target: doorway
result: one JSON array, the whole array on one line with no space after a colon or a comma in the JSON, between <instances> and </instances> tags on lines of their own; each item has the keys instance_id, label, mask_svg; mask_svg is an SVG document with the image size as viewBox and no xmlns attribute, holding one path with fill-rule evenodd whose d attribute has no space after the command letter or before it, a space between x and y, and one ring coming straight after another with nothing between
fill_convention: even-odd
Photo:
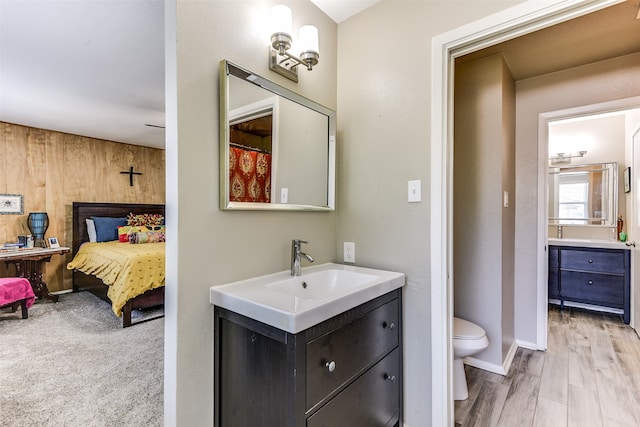
<instances>
[{"instance_id":1,"label":"doorway","mask_svg":"<svg viewBox=\"0 0 640 427\"><path fill-rule=\"evenodd\" d=\"M539 167L539 176L541 181L545 182L545 190L549 187L549 166L553 166L555 153L564 149L552 147L554 140L564 139L570 144L577 140L581 146L576 150L584 152L573 158L564 159L564 164L597 164L611 162L617 162L618 187L615 192L617 211L600 227L584 226L579 223L562 227L562 239L572 239L615 240L617 232L615 220L621 215L627 222L625 229L629 231L633 228L632 238L638 239L638 221L635 213L639 211L637 200L634 200L633 193L626 193L624 189L624 170L630 165L634 168L635 158L640 156L640 152L634 148L632 141L633 124L637 122L640 115L640 97L632 97L618 100L541 114L539 118L539 152L546 154L540 156ZM546 193L538 195L542 211L547 213L545 223L549 224L549 198ZM539 229L545 234L538 239L547 242L549 237L556 237L553 232L555 227L550 225ZM539 276L538 293L545 293L548 285L544 277ZM634 270L632 267L631 305L632 326L634 326L633 314L634 286ZM548 315L548 305L542 304L539 308L539 316L546 319ZM548 259L544 259L543 269L548 272ZM632 257L637 252L632 249Z\"/></svg>"},{"instance_id":2,"label":"doorway","mask_svg":"<svg viewBox=\"0 0 640 427\"><path fill-rule=\"evenodd\" d=\"M572 19L620 3L616 0L582 2L577 5L559 1L544 6L533 2L526 2L501 13L434 38L432 44L432 89L431 132L431 267L432 373L432 425L453 425L453 406L451 381L453 296L452 291L452 194L452 125L453 109L452 94L454 62L456 58L538 30L542 28ZM544 256L537 250L537 266L544 265ZM546 303L546 291L543 299L538 295L536 304ZM542 330L538 316L538 331ZM538 187L545 185L538 182Z\"/></svg>"}]
</instances>

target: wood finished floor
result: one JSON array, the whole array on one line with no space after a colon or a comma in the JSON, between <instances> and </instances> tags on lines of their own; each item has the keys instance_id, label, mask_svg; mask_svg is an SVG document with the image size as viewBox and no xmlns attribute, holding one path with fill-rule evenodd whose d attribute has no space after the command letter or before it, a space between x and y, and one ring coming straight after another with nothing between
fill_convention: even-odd
<instances>
[{"instance_id":1,"label":"wood finished floor","mask_svg":"<svg viewBox=\"0 0 640 427\"><path fill-rule=\"evenodd\" d=\"M455 402L455 415L456 427L483 426L518 427L524 426L575 427L640 427L640 340L634 330L623 323L620 316L603 313L598 313L567 307L562 312L557 306L549 306L549 321L548 350L544 352L519 348L507 376L502 376L465 365L469 389L469 399Z\"/></svg>"}]
</instances>

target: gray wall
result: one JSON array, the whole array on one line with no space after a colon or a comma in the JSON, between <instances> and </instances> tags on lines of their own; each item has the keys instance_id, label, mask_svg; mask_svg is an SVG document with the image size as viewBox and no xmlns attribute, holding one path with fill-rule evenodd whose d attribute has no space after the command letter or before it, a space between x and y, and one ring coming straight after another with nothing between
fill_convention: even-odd
<instances>
[{"instance_id":1,"label":"gray wall","mask_svg":"<svg viewBox=\"0 0 640 427\"><path fill-rule=\"evenodd\" d=\"M213 409L213 345L212 310L208 295L209 286L289 268L289 241L296 237L311 241L306 250L320 263L342 259L342 241L356 242L356 264L402 271L408 276L405 292L405 426L429 426L431 414L429 279L429 166L431 37L511 6L520 1L433 1L385 0L338 26L307 0L287 0L293 11L296 28L310 21L320 28L320 65L310 73L303 70L298 85L267 70L267 33L265 23L272 1L263 0L166 2L167 30L166 72L167 120L167 292L165 340L165 425L196 426L211 425ZM218 210L218 63L224 58L263 75L338 112L338 204L336 213L230 212ZM407 203L407 180L422 179L423 203Z\"/></svg>"},{"instance_id":2,"label":"gray wall","mask_svg":"<svg viewBox=\"0 0 640 427\"><path fill-rule=\"evenodd\" d=\"M339 25L338 88L338 258L342 260L342 241L356 242L356 264L405 272L407 279L404 296L405 425L413 427L429 426L431 414L430 283L429 189L431 42L432 37L517 3L488 1L419 1L387 0L379 3ZM407 203L407 180L422 180L422 203Z\"/></svg>"},{"instance_id":3,"label":"gray wall","mask_svg":"<svg viewBox=\"0 0 640 427\"><path fill-rule=\"evenodd\" d=\"M308 1L290 2L294 13L294 28L312 21L320 30L321 63L311 72L303 71L298 84L270 71L268 66L266 25L271 1L181 1L176 4L177 48L168 51L167 91L167 218L168 222L166 335L165 370L165 425L198 426L213 425L213 311L209 301L209 288L226 282L289 269L290 239L299 238L310 241L305 249L319 264L336 260L336 214L329 212L257 212L221 211L218 207L219 182L218 75L220 59L227 59L333 109L337 106L336 50L337 25ZM177 66L173 72L170 59L174 54Z\"/></svg>"},{"instance_id":4,"label":"gray wall","mask_svg":"<svg viewBox=\"0 0 640 427\"><path fill-rule=\"evenodd\" d=\"M640 95L640 53L627 56L516 82L516 160L517 180L516 191L518 196L516 202L516 266L515 274L517 281L515 296L516 316L516 337L523 342L537 343L536 330L538 316L536 304L537 283L539 279L537 270L538 196L537 192L538 178L538 114L580 106L600 103Z\"/></svg>"},{"instance_id":5,"label":"gray wall","mask_svg":"<svg viewBox=\"0 0 640 427\"><path fill-rule=\"evenodd\" d=\"M495 370L501 370L506 354L514 340L513 295L513 252L515 228L514 206L511 201L508 208L503 207L503 191L507 191L511 199L515 199L515 137L515 103L514 82L500 54L463 64L456 67L455 84L454 152L453 225L454 247L454 315L484 327L490 342L488 348L474 358L493 365Z\"/></svg>"}]
</instances>

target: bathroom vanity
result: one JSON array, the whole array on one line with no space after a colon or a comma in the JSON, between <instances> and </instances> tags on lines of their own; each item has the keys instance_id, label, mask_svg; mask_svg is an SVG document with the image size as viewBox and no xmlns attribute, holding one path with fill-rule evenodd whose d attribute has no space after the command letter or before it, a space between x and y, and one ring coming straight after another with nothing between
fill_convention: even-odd
<instances>
[{"instance_id":1,"label":"bathroom vanity","mask_svg":"<svg viewBox=\"0 0 640 427\"><path fill-rule=\"evenodd\" d=\"M366 282L381 281L372 274L355 290L347 290L347 295L333 297L311 296L305 302L302 293L314 285L313 275L303 272L302 276L285 279L271 278L267 289L283 284L302 284L300 289L291 289L298 296L288 297L292 310L302 315L311 299L324 306L319 312L332 312L334 302L340 304L343 299L366 300L356 306L332 315L321 321L296 319L301 322L274 325L284 318L263 318L263 322L251 317L261 317L260 309L249 309L250 305L239 303L239 294L248 295L245 291L236 291L228 285L211 288L211 301L214 305L214 326L215 426L222 427L258 425L299 427L344 426L394 427L402 424L402 289L405 276L399 273L368 296L352 297L368 287ZM262 303L279 298L265 293ZM370 273L380 271L350 267ZM360 276L344 276L354 281ZM330 264L334 268L346 267Z\"/></svg>"},{"instance_id":2,"label":"bathroom vanity","mask_svg":"<svg viewBox=\"0 0 640 427\"><path fill-rule=\"evenodd\" d=\"M628 324L630 320L630 252L622 243L612 242L570 241L564 242L559 239L553 239L555 244L549 244L549 260L548 297L551 303L580 307L619 314L623 315L624 322Z\"/></svg>"}]
</instances>

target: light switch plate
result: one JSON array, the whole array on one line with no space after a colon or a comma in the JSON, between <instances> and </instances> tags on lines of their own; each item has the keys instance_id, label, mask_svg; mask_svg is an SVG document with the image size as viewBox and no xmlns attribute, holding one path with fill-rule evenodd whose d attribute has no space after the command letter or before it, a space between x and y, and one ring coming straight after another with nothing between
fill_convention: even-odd
<instances>
[{"instance_id":1,"label":"light switch plate","mask_svg":"<svg viewBox=\"0 0 640 427\"><path fill-rule=\"evenodd\" d=\"M412 203L413 202L421 202L421 180L411 180L413 181L408 181L408 202Z\"/></svg>"},{"instance_id":2,"label":"light switch plate","mask_svg":"<svg viewBox=\"0 0 640 427\"><path fill-rule=\"evenodd\" d=\"M286 204L287 202L288 204L288 188L281 188L281 196L280 203Z\"/></svg>"},{"instance_id":3,"label":"light switch plate","mask_svg":"<svg viewBox=\"0 0 640 427\"><path fill-rule=\"evenodd\" d=\"M508 208L509 206L509 195L508 191L504 191L503 194L503 204L504 208Z\"/></svg>"}]
</instances>

